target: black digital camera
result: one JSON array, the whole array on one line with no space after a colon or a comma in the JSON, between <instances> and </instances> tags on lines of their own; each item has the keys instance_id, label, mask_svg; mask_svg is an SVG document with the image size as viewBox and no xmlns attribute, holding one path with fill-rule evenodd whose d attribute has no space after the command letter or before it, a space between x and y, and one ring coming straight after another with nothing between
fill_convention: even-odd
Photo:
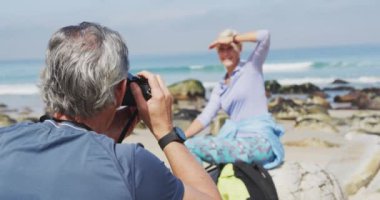
<instances>
[{"instance_id":1,"label":"black digital camera","mask_svg":"<svg viewBox=\"0 0 380 200\"><path fill-rule=\"evenodd\" d=\"M133 82L137 83L139 86L146 101L150 99L152 95L151 94L151 89L148 83L148 80L144 78L132 75L131 73L128 73L127 82L127 89L125 95L123 99L122 105L129 106L136 106L136 103L133 96L130 85Z\"/></svg>"}]
</instances>

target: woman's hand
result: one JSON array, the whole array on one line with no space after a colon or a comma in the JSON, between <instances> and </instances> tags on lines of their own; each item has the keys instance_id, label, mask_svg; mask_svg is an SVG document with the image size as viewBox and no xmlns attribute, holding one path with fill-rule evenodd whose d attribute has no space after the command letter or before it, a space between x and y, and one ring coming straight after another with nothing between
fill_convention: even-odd
<instances>
[{"instance_id":1,"label":"woman's hand","mask_svg":"<svg viewBox=\"0 0 380 200\"><path fill-rule=\"evenodd\" d=\"M136 102L137 108L139 112L140 117L149 128L156 138L157 140L159 139L171 131L173 127L172 120L172 103L173 99L168 89L159 75L156 75L146 71L144 71L137 74L140 76L147 79L151 90L152 97L147 101L143 98L140 87L135 83L132 83L131 86L132 92Z\"/></svg>"},{"instance_id":2,"label":"woman's hand","mask_svg":"<svg viewBox=\"0 0 380 200\"><path fill-rule=\"evenodd\" d=\"M218 39L213 42L209 45L209 49L212 49L219 45L224 44L231 44L233 41L234 40L233 37L219 37Z\"/></svg>"}]
</instances>

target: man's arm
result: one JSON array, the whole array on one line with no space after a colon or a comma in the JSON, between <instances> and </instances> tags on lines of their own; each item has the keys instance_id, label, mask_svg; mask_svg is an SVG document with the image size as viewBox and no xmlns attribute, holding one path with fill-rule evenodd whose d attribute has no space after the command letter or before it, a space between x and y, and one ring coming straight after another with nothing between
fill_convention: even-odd
<instances>
[{"instance_id":1,"label":"man's arm","mask_svg":"<svg viewBox=\"0 0 380 200\"><path fill-rule=\"evenodd\" d=\"M164 148L164 152L168 160L174 175L180 179L183 183L185 188L184 199L220 199L220 196L215 184L207 173L199 163L195 159L184 145L176 142L171 142ZM171 108L172 104L172 97L169 91L161 79L158 75L154 75L148 72L142 72L137 75L147 78L152 91L152 98L147 101L144 100L139 87L135 84L131 85L133 94L135 98L139 112L141 118L150 129L153 134L156 138L158 140L163 137L173 129L172 120L172 112Z\"/></svg>"},{"instance_id":2,"label":"man's arm","mask_svg":"<svg viewBox=\"0 0 380 200\"><path fill-rule=\"evenodd\" d=\"M184 199L220 199L219 193L213 181L201 165L196 161L194 157L187 149L184 145L176 142L171 142L164 148L164 152L170 164L172 170L175 176L182 180L185 188Z\"/></svg>"}]
</instances>

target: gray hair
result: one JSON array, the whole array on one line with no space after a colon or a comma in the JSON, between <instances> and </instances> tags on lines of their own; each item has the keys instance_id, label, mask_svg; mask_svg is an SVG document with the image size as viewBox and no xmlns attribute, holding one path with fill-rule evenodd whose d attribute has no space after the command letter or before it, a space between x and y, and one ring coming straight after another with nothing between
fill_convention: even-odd
<instances>
[{"instance_id":1,"label":"gray hair","mask_svg":"<svg viewBox=\"0 0 380 200\"><path fill-rule=\"evenodd\" d=\"M219 37L231 37L238 34L239 33L235 30L231 29L227 29L223 30L223 31L219 33Z\"/></svg>"},{"instance_id":2,"label":"gray hair","mask_svg":"<svg viewBox=\"0 0 380 200\"><path fill-rule=\"evenodd\" d=\"M61 113L72 117L77 116L87 118L106 107L116 103L114 94L115 86L122 80L126 78L129 68L128 53L128 49L121 36L116 32L108 28L95 23L83 22L76 26L70 26L64 27L53 34L48 44L48 48L46 52L46 66L41 75L41 81L39 85L43 101L46 105L46 109L48 113Z\"/></svg>"},{"instance_id":3,"label":"gray hair","mask_svg":"<svg viewBox=\"0 0 380 200\"><path fill-rule=\"evenodd\" d=\"M220 38L227 37L232 37L238 34L238 32L236 30L232 29L226 29L221 32L220 32L218 37ZM240 52L242 47L242 44L240 43L231 43L231 45L234 49L235 51Z\"/></svg>"}]
</instances>

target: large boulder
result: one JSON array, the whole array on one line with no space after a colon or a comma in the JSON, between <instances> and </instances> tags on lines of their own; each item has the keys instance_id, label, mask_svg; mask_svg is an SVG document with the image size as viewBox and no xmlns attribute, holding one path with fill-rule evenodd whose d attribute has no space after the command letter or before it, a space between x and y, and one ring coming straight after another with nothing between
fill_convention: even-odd
<instances>
[{"instance_id":1,"label":"large boulder","mask_svg":"<svg viewBox=\"0 0 380 200\"><path fill-rule=\"evenodd\" d=\"M174 119L178 119L185 120L193 121L200 113L200 111L191 109L180 109L175 111L173 115Z\"/></svg>"},{"instance_id":2,"label":"large boulder","mask_svg":"<svg viewBox=\"0 0 380 200\"><path fill-rule=\"evenodd\" d=\"M331 87L327 87L323 88L323 91L354 91L355 89L354 87L348 86L335 86Z\"/></svg>"},{"instance_id":3,"label":"large boulder","mask_svg":"<svg viewBox=\"0 0 380 200\"><path fill-rule=\"evenodd\" d=\"M191 110L195 110L202 111L206 103L206 100L202 98L195 98L197 99L185 100L181 100L175 99L175 101L173 103L173 109L176 113L177 110L186 109Z\"/></svg>"},{"instance_id":4,"label":"large boulder","mask_svg":"<svg viewBox=\"0 0 380 200\"><path fill-rule=\"evenodd\" d=\"M200 113L201 112L195 109L179 108L181 109L178 109L174 110L173 116L173 120L174 124L184 130L187 129L192 122Z\"/></svg>"},{"instance_id":5,"label":"large boulder","mask_svg":"<svg viewBox=\"0 0 380 200\"><path fill-rule=\"evenodd\" d=\"M359 97L360 93L359 91L355 90L356 91L352 91L345 95L338 95L334 97L334 102L339 103L351 103L356 99Z\"/></svg>"},{"instance_id":6,"label":"large boulder","mask_svg":"<svg viewBox=\"0 0 380 200\"><path fill-rule=\"evenodd\" d=\"M362 89L362 93L363 92L371 96L376 96L374 95L380 96L380 88L373 87L375 88L366 88Z\"/></svg>"},{"instance_id":7,"label":"large boulder","mask_svg":"<svg viewBox=\"0 0 380 200\"><path fill-rule=\"evenodd\" d=\"M11 125L17 122L16 120L12 118L7 115L3 114L0 114L0 127L7 126Z\"/></svg>"},{"instance_id":8,"label":"large boulder","mask_svg":"<svg viewBox=\"0 0 380 200\"><path fill-rule=\"evenodd\" d=\"M367 109L378 110L380 110L380 96L375 96L371 98L370 97L370 101L368 106Z\"/></svg>"},{"instance_id":9,"label":"large boulder","mask_svg":"<svg viewBox=\"0 0 380 200\"><path fill-rule=\"evenodd\" d=\"M380 110L380 88L366 88L361 91L366 94L368 95L369 101L367 107L365 107L363 108L375 110Z\"/></svg>"},{"instance_id":10,"label":"large boulder","mask_svg":"<svg viewBox=\"0 0 380 200\"><path fill-rule=\"evenodd\" d=\"M313 164L296 162L286 162L281 166L273 170L269 170L277 190L278 195L279 199L290 200L341 200L345 199L345 197L338 182L334 176L330 173L317 165Z\"/></svg>"},{"instance_id":11,"label":"large boulder","mask_svg":"<svg viewBox=\"0 0 380 200\"><path fill-rule=\"evenodd\" d=\"M3 103L0 103L0 109L4 109L7 108L7 105Z\"/></svg>"},{"instance_id":12,"label":"large boulder","mask_svg":"<svg viewBox=\"0 0 380 200\"><path fill-rule=\"evenodd\" d=\"M345 95L338 96L334 97L334 102L341 103L351 103L351 104L359 109L367 109L380 110L380 89L376 88L366 88L368 89L359 90L355 90Z\"/></svg>"},{"instance_id":13,"label":"large boulder","mask_svg":"<svg viewBox=\"0 0 380 200\"><path fill-rule=\"evenodd\" d=\"M23 116L27 116L33 113L33 109L30 109L32 108L25 106L27 107L23 107L19 112L19 115Z\"/></svg>"},{"instance_id":14,"label":"large boulder","mask_svg":"<svg viewBox=\"0 0 380 200\"><path fill-rule=\"evenodd\" d=\"M265 83L265 87L266 91L267 91L271 93L278 93L281 87L281 85L275 80L266 80Z\"/></svg>"},{"instance_id":15,"label":"large boulder","mask_svg":"<svg viewBox=\"0 0 380 200\"><path fill-rule=\"evenodd\" d=\"M168 86L169 90L173 96L175 100L194 100L198 98L200 98L204 99L205 97L205 88L201 82L197 80L192 79L188 79L177 83L171 84L173 85Z\"/></svg>"},{"instance_id":16,"label":"large boulder","mask_svg":"<svg viewBox=\"0 0 380 200\"><path fill-rule=\"evenodd\" d=\"M8 107L6 104L2 103L0 103L0 113L6 113L17 112L18 110L17 109L9 108Z\"/></svg>"},{"instance_id":17,"label":"large boulder","mask_svg":"<svg viewBox=\"0 0 380 200\"><path fill-rule=\"evenodd\" d=\"M334 84L347 84L350 82L340 79L336 79L331 83Z\"/></svg>"},{"instance_id":18,"label":"large boulder","mask_svg":"<svg viewBox=\"0 0 380 200\"><path fill-rule=\"evenodd\" d=\"M213 120L210 125L210 133L214 135L217 135L219 132L221 128L224 125L225 121L230 117L224 112L222 111L221 110Z\"/></svg>"},{"instance_id":19,"label":"large boulder","mask_svg":"<svg viewBox=\"0 0 380 200\"><path fill-rule=\"evenodd\" d=\"M317 86L311 83L307 83L298 85L297 84L293 85L286 85L281 87L278 92L284 94L311 94L318 91L321 91L321 89Z\"/></svg>"},{"instance_id":20,"label":"large boulder","mask_svg":"<svg viewBox=\"0 0 380 200\"><path fill-rule=\"evenodd\" d=\"M369 99L370 100L367 94L360 91L354 90L356 91L351 91L351 92L345 95L339 95L334 97L334 102L339 103L350 103L360 109L366 109L369 103Z\"/></svg>"},{"instance_id":21,"label":"large boulder","mask_svg":"<svg viewBox=\"0 0 380 200\"><path fill-rule=\"evenodd\" d=\"M318 95L312 95L307 98L305 103L308 104L320 105L321 106L327 109L331 108L331 106L328 100Z\"/></svg>"},{"instance_id":22,"label":"large boulder","mask_svg":"<svg viewBox=\"0 0 380 200\"><path fill-rule=\"evenodd\" d=\"M379 113L371 112L361 112L355 114L350 118L351 122L351 129L355 131L371 134L373 134L380 135L380 115Z\"/></svg>"},{"instance_id":23,"label":"large boulder","mask_svg":"<svg viewBox=\"0 0 380 200\"><path fill-rule=\"evenodd\" d=\"M304 103L303 108L306 110L307 114L324 114L328 115L328 109L325 107L321 105L315 104L305 104Z\"/></svg>"},{"instance_id":24,"label":"large boulder","mask_svg":"<svg viewBox=\"0 0 380 200\"><path fill-rule=\"evenodd\" d=\"M291 99L287 99L280 97L274 99L268 104L269 112L271 112L275 118L279 119L288 120L293 120L297 118L298 116L306 114L307 112L303 107L303 106L297 103Z\"/></svg>"},{"instance_id":25,"label":"large boulder","mask_svg":"<svg viewBox=\"0 0 380 200\"><path fill-rule=\"evenodd\" d=\"M310 115L305 115L297 117L295 125L295 128L303 128L310 129L319 130L327 132L333 132L338 133L339 131L332 123L332 119L329 115L325 114L308 114Z\"/></svg>"}]
</instances>

